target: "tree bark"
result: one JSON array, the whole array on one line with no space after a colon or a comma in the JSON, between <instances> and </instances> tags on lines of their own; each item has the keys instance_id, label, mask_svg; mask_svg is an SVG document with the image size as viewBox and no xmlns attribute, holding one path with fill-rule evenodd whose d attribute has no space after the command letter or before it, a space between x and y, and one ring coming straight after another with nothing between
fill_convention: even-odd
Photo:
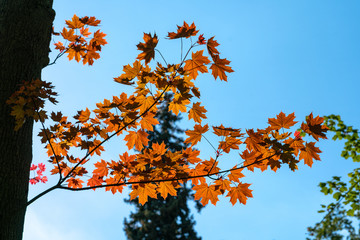
<instances>
[{"instance_id":1,"label":"tree bark","mask_svg":"<svg viewBox=\"0 0 360 240\"><path fill-rule=\"evenodd\" d=\"M10 114L10 108L5 102L19 87L23 81L31 81L32 79L41 78L41 71L48 63L49 43L50 45L52 23L55 16L55 12L52 8L53 0L0 0L0 240L18 240L22 239L27 200L29 180L29 170L32 159L32 143L33 119L27 118L21 129L14 131L14 119Z\"/></svg>"}]
</instances>

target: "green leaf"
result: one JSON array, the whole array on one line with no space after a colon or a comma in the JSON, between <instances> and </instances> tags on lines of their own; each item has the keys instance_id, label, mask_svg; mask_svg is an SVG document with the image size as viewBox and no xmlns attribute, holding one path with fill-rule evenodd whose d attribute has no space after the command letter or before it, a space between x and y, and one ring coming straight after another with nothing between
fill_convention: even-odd
<instances>
[{"instance_id":1,"label":"green leaf","mask_svg":"<svg viewBox=\"0 0 360 240\"><path fill-rule=\"evenodd\" d=\"M344 186L340 188L340 192L344 192L347 191L347 187Z\"/></svg>"},{"instance_id":2,"label":"green leaf","mask_svg":"<svg viewBox=\"0 0 360 240\"><path fill-rule=\"evenodd\" d=\"M351 209L347 211L346 214L349 216L354 216L354 209Z\"/></svg>"},{"instance_id":3,"label":"green leaf","mask_svg":"<svg viewBox=\"0 0 360 240\"><path fill-rule=\"evenodd\" d=\"M340 199L341 195L341 193L340 192L336 192L333 196L334 199L338 201Z\"/></svg>"}]
</instances>

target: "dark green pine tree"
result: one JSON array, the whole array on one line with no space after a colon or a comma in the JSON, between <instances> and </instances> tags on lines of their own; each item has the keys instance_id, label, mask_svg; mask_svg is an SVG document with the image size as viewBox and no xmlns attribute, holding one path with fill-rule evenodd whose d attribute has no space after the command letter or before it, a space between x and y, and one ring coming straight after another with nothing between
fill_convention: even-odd
<instances>
[{"instance_id":1,"label":"dark green pine tree","mask_svg":"<svg viewBox=\"0 0 360 240\"><path fill-rule=\"evenodd\" d=\"M150 198L146 204L140 205L137 198L133 200L126 199L125 202L135 205L135 211L130 214L129 220L125 218L124 223L124 228L126 235L129 240L187 240L200 240L194 228L195 222L188 206L188 201L193 199L193 194L188 185L183 188L178 189L177 196L174 197L169 195L165 200L159 195L157 199ZM155 128L153 132L149 132L149 146L151 147L152 143L159 143L164 142L169 150L174 151L178 151L186 147L182 137L177 136L185 131L181 129L175 124L182 118L168 111L168 107L171 95L167 94L163 103L157 116L159 123ZM203 206L197 201L195 201L197 210L200 211Z\"/></svg>"}]
</instances>

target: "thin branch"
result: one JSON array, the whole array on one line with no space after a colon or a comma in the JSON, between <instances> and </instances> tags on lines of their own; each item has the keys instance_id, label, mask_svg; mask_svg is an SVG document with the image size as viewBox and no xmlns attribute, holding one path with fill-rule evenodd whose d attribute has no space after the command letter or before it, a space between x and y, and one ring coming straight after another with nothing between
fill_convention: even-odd
<instances>
[{"instance_id":1,"label":"thin branch","mask_svg":"<svg viewBox=\"0 0 360 240\"><path fill-rule=\"evenodd\" d=\"M144 181L126 182L115 184L110 184L94 186L90 187L78 188L72 188L64 186L59 186L58 188L64 189L72 191L82 191L92 189L102 188L106 187L110 187L126 185L140 184L155 183L165 182L174 181L185 180L203 177L207 177L224 173L227 173L235 170L242 169L257 164L274 156L275 155L272 155L260 160L258 160L252 163L235 168L219 171L214 173L198 175L196 176L190 176L177 178L165 179L150 180Z\"/></svg>"},{"instance_id":2,"label":"thin branch","mask_svg":"<svg viewBox=\"0 0 360 240\"><path fill-rule=\"evenodd\" d=\"M341 202L346 196L348 194L352 191L354 187L360 183L360 178L359 180L355 182L352 184L347 192L339 198L339 200L335 203L334 208L330 209L329 213L328 211L327 213L320 222L323 222L325 218L329 215L334 211L335 207L339 206Z\"/></svg>"},{"instance_id":3,"label":"thin branch","mask_svg":"<svg viewBox=\"0 0 360 240\"><path fill-rule=\"evenodd\" d=\"M168 65L167 61L166 61L161 52L157 49L154 50L157 51L159 53L166 65Z\"/></svg>"},{"instance_id":4,"label":"thin branch","mask_svg":"<svg viewBox=\"0 0 360 240\"><path fill-rule=\"evenodd\" d=\"M61 186L57 184L52 187L42 192L33 198L29 201L28 201L26 206L28 206L41 197L50 192L60 187Z\"/></svg>"},{"instance_id":5,"label":"thin branch","mask_svg":"<svg viewBox=\"0 0 360 240\"><path fill-rule=\"evenodd\" d=\"M183 51L183 39L181 38L180 37L181 41L181 56L180 61L182 61L183 57L182 59Z\"/></svg>"},{"instance_id":6,"label":"thin branch","mask_svg":"<svg viewBox=\"0 0 360 240\"><path fill-rule=\"evenodd\" d=\"M50 141L50 137L49 137L45 128L44 123L42 119L37 106L34 100L35 99L31 97L33 103L35 108L35 110L39 118L40 123L41 121L42 128L45 134L46 139L48 143L50 146L52 152L53 152L57 165L59 169L59 180L60 182L62 178L61 171L59 161L59 160L52 145Z\"/></svg>"},{"instance_id":7,"label":"thin branch","mask_svg":"<svg viewBox=\"0 0 360 240\"><path fill-rule=\"evenodd\" d=\"M56 57L52 63L50 63L43 68L45 68L56 63L57 60L67 52L70 48L68 48L68 49L64 51L59 53Z\"/></svg>"},{"instance_id":8,"label":"thin branch","mask_svg":"<svg viewBox=\"0 0 360 240\"><path fill-rule=\"evenodd\" d=\"M209 140L202 134L202 136L209 144L215 151L216 153L217 150Z\"/></svg>"}]
</instances>

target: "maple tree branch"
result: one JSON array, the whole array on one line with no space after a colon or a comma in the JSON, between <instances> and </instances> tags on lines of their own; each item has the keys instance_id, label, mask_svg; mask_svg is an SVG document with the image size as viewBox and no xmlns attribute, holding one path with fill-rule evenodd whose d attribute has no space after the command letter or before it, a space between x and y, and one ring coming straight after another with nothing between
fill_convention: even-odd
<instances>
[{"instance_id":1,"label":"maple tree branch","mask_svg":"<svg viewBox=\"0 0 360 240\"><path fill-rule=\"evenodd\" d=\"M50 141L50 137L49 137L45 128L44 123L42 119L37 106L33 97L31 97L33 103L35 108L35 110L38 116L42 126L43 132L44 130L45 136L47 141L50 146L51 150L52 151L56 161L57 165L59 169L59 180L60 182L62 178L61 171L59 161L54 149Z\"/></svg>"},{"instance_id":2,"label":"maple tree branch","mask_svg":"<svg viewBox=\"0 0 360 240\"><path fill-rule=\"evenodd\" d=\"M58 59L66 53L70 48L68 48L68 49L64 51L59 53L56 57L52 63L50 63L43 68L45 68L56 63L57 59Z\"/></svg>"},{"instance_id":3,"label":"maple tree branch","mask_svg":"<svg viewBox=\"0 0 360 240\"><path fill-rule=\"evenodd\" d=\"M127 127L135 122L144 115L148 113L153 106L159 101L169 87L169 84L168 84L160 95L149 108L144 111L144 112L134 119L129 123L124 126L111 135L96 146L83 157L69 172L62 180L60 183L60 184L64 182L74 171L78 166L83 163L88 156L89 156L95 151L103 144L116 135L123 130L127 128Z\"/></svg>"},{"instance_id":4,"label":"maple tree branch","mask_svg":"<svg viewBox=\"0 0 360 240\"><path fill-rule=\"evenodd\" d=\"M59 188L72 191L82 191L92 189L102 188L107 187L111 187L127 185L139 184L156 183L174 181L185 180L203 177L207 177L224 173L226 173L240 169L243 169L253 165L257 164L270 158L276 155L277 154L273 154L273 155L267 157L263 159L255 161L255 162L235 168L224 170L209 174L204 174L195 176L179 177L181 178L164 179L150 180L144 181L128 182L124 182L116 184L110 184L93 186L89 187L77 188L72 188L65 186L60 185L58 188Z\"/></svg>"},{"instance_id":5,"label":"maple tree branch","mask_svg":"<svg viewBox=\"0 0 360 240\"><path fill-rule=\"evenodd\" d=\"M144 112L134 119L129 123L111 135L96 146L83 157L69 172L62 180L60 183L63 183L74 171L83 161L103 144L123 130L127 128L127 127L135 122L149 111L154 105L158 103L158 102L167 90L168 89L170 85L168 84L165 88L160 95L149 108L144 111ZM189 49L185 56L183 60L180 64L178 70L177 68L176 73L178 73L178 71L183 63L184 63L184 60L187 56L194 45L192 45ZM165 62L167 61L164 58ZM175 78L175 77L176 76L172 77Z\"/></svg>"},{"instance_id":6,"label":"maple tree branch","mask_svg":"<svg viewBox=\"0 0 360 240\"><path fill-rule=\"evenodd\" d=\"M28 206L41 197L50 192L58 188L59 188L60 185L58 184L54 185L53 187L49 188L46 190L42 192L34 197L29 201L28 201L26 206Z\"/></svg>"}]
</instances>

